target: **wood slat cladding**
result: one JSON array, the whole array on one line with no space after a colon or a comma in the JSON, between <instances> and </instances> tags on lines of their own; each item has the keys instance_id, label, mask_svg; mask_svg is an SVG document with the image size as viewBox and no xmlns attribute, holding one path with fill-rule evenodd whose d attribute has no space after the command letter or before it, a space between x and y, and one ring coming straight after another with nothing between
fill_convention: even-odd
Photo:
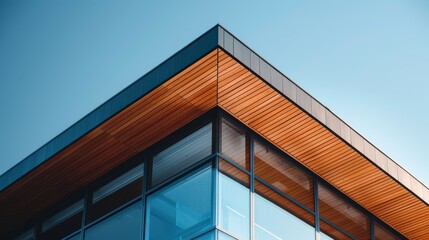
<instances>
[{"instance_id":1,"label":"wood slat cladding","mask_svg":"<svg viewBox=\"0 0 429 240\"><path fill-rule=\"evenodd\" d=\"M307 167L365 208L410 239L429 239L429 207L421 200L369 161L360 153L286 98L223 51L219 51L218 79L218 105L243 123Z\"/></svg>"},{"instance_id":2,"label":"wood slat cladding","mask_svg":"<svg viewBox=\"0 0 429 240\"><path fill-rule=\"evenodd\" d=\"M332 128L341 138L285 97L219 48L207 55L120 112L52 157L42 165L17 181L0 193L0 235L20 225L75 190L79 189L164 137L211 109L217 105L226 111L331 184L365 208L410 239L429 239L429 206L392 178L410 179L410 185L419 187L411 178L381 155L379 151L372 151L363 140L348 128L343 128L342 123L332 114L317 111L319 104L303 93L298 96L297 92L303 91L292 84L283 84L282 89L290 93L291 99L295 100L307 110L314 111L319 120L326 118L327 124L336 126L333 122L340 122L340 129ZM362 155L374 156L382 169L391 171L397 175L388 175ZM263 189L260 185L257 189L259 193L281 201L274 192ZM222 165L225 172L238 170L226 165ZM293 208L292 212L306 215L304 211ZM356 151L356 146L361 146L357 149L366 153ZM309 221L311 217L303 217ZM355 143L355 148L350 146Z\"/></svg>"},{"instance_id":3,"label":"wood slat cladding","mask_svg":"<svg viewBox=\"0 0 429 240\"><path fill-rule=\"evenodd\" d=\"M0 236L25 222L68 194L86 185L141 151L165 137L209 110L216 106L217 88L217 50L214 50L181 72L123 110L55 155L45 163L17 181L10 187L0 193Z\"/></svg>"}]
</instances>

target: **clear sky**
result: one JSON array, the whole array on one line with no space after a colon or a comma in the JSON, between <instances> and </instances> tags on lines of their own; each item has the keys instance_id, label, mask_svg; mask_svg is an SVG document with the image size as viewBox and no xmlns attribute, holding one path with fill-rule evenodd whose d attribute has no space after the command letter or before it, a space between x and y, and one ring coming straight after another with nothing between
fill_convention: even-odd
<instances>
[{"instance_id":1,"label":"clear sky","mask_svg":"<svg viewBox=\"0 0 429 240\"><path fill-rule=\"evenodd\" d=\"M375 145L429 187L429 158L426 152L429 148L429 18L429 0L412 0L306 1L233 1L229 0L213 1L198 0L168 1L141 1L78 0L68 1L49 0L28 1L4 0L0 3L0 174L14 165L98 106L217 23L221 24L325 105Z\"/></svg>"}]
</instances>

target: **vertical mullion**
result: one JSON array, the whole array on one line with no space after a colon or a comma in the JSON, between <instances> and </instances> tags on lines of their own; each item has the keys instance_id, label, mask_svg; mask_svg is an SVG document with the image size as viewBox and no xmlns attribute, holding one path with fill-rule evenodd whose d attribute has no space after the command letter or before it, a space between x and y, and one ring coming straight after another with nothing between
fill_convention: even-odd
<instances>
[{"instance_id":1,"label":"vertical mullion","mask_svg":"<svg viewBox=\"0 0 429 240\"><path fill-rule=\"evenodd\" d=\"M41 231L42 221L40 220L41 221L37 221L34 228L34 239L36 240L41 239Z\"/></svg>"},{"instance_id":2,"label":"vertical mullion","mask_svg":"<svg viewBox=\"0 0 429 240\"><path fill-rule=\"evenodd\" d=\"M249 152L250 170L250 238L253 239L254 239L254 227L253 229L254 223L254 144L253 137L249 136L251 135L247 133L249 141L250 153Z\"/></svg>"},{"instance_id":3,"label":"vertical mullion","mask_svg":"<svg viewBox=\"0 0 429 240\"><path fill-rule=\"evenodd\" d=\"M142 211L142 217L141 236L141 240L145 239L146 221L146 193L149 186L148 185L149 174L148 173L150 168L148 158L149 160L148 153L149 152L144 152L142 156L143 160L143 173L142 182L143 180L142 187L141 197Z\"/></svg>"},{"instance_id":4,"label":"vertical mullion","mask_svg":"<svg viewBox=\"0 0 429 240\"><path fill-rule=\"evenodd\" d=\"M219 208L219 159L218 154L220 150L221 126L221 118L220 111L218 107L216 107L216 110L213 124L214 140L213 145L214 152L216 155L214 164L213 185L213 212L213 218L214 216L213 222L215 229L216 229L219 224L219 218L218 214L220 209Z\"/></svg>"},{"instance_id":5,"label":"vertical mullion","mask_svg":"<svg viewBox=\"0 0 429 240\"><path fill-rule=\"evenodd\" d=\"M368 217L370 220L370 238L371 240L375 240L375 226L373 218L368 216Z\"/></svg>"},{"instance_id":6,"label":"vertical mullion","mask_svg":"<svg viewBox=\"0 0 429 240\"><path fill-rule=\"evenodd\" d=\"M318 184L317 177L313 176L313 181L314 203L315 229L315 238L316 240L320 240L320 214L319 210L318 191Z\"/></svg>"},{"instance_id":7,"label":"vertical mullion","mask_svg":"<svg viewBox=\"0 0 429 240\"><path fill-rule=\"evenodd\" d=\"M148 173L151 172L152 166L152 161L150 155L150 151L146 151L143 155L144 169L142 181L143 181L142 188L141 205L142 203L142 228L141 232L142 236L141 235L142 239L145 239L146 227L146 216L147 198L146 194L149 188L149 181L151 176L152 175Z\"/></svg>"},{"instance_id":8,"label":"vertical mullion","mask_svg":"<svg viewBox=\"0 0 429 240\"><path fill-rule=\"evenodd\" d=\"M92 201L92 194L90 194L90 192L92 188L88 188L85 190L84 199L84 204L82 212L82 218L80 234L81 234L81 240L84 240L85 234L85 226L87 218L88 212L88 204L89 206L91 199Z\"/></svg>"}]
</instances>

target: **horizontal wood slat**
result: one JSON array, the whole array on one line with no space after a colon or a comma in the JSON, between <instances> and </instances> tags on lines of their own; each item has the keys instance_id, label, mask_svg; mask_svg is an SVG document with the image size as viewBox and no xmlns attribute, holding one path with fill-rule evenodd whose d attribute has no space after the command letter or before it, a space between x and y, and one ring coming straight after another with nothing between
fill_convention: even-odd
<instances>
[{"instance_id":1,"label":"horizontal wood slat","mask_svg":"<svg viewBox=\"0 0 429 240\"><path fill-rule=\"evenodd\" d=\"M410 239L429 239L429 207L422 201L367 159L348 144L286 98L265 82L223 51L219 52L219 93L219 106L288 154L297 160L378 217Z\"/></svg>"}]
</instances>

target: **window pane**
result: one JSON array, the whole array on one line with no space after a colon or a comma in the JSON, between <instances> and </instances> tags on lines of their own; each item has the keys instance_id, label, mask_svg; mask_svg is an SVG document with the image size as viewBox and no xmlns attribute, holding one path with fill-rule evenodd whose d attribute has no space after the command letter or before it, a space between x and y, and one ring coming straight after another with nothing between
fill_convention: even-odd
<instances>
[{"instance_id":1,"label":"window pane","mask_svg":"<svg viewBox=\"0 0 429 240\"><path fill-rule=\"evenodd\" d=\"M315 229L311 226L301 220L268 200L257 194L255 194L254 202L255 214L254 232L256 240L267 240L290 239L315 239Z\"/></svg>"},{"instance_id":2,"label":"window pane","mask_svg":"<svg viewBox=\"0 0 429 240\"><path fill-rule=\"evenodd\" d=\"M249 160L249 140L246 133L240 129L224 119L222 119L221 130L221 135L220 152L244 168L248 170L250 169Z\"/></svg>"},{"instance_id":3,"label":"window pane","mask_svg":"<svg viewBox=\"0 0 429 240\"><path fill-rule=\"evenodd\" d=\"M81 235L79 232L78 234L71 236L73 237L67 238L65 239L67 240L80 240L81 239Z\"/></svg>"},{"instance_id":4,"label":"window pane","mask_svg":"<svg viewBox=\"0 0 429 240\"><path fill-rule=\"evenodd\" d=\"M34 239L34 233L35 231L34 227L30 229L20 234L20 235L13 239L16 240L30 240Z\"/></svg>"},{"instance_id":5,"label":"window pane","mask_svg":"<svg viewBox=\"0 0 429 240\"><path fill-rule=\"evenodd\" d=\"M335 228L331 226L327 223L322 220L320 220L320 228L322 232L321 233L321 240L329 240L333 239L338 240L350 240L351 238L344 234L342 232Z\"/></svg>"},{"instance_id":6,"label":"window pane","mask_svg":"<svg viewBox=\"0 0 429 240\"><path fill-rule=\"evenodd\" d=\"M389 231L381 226L377 223L374 224L375 228L375 239L378 240L399 240L401 239L394 234Z\"/></svg>"},{"instance_id":7,"label":"window pane","mask_svg":"<svg viewBox=\"0 0 429 240\"><path fill-rule=\"evenodd\" d=\"M194 240L216 240L216 236L215 231L217 230L213 230L209 232L195 238L192 239Z\"/></svg>"},{"instance_id":8,"label":"window pane","mask_svg":"<svg viewBox=\"0 0 429 240\"><path fill-rule=\"evenodd\" d=\"M75 232L81 228L82 218L82 213L84 202L85 201L82 199L70 205L61 211L42 222L42 239L60 239L71 234Z\"/></svg>"},{"instance_id":9,"label":"window pane","mask_svg":"<svg viewBox=\"0 0 429 240\"><path fill-rule=\"evenodd\" d=\"M142 209L141 204L142 203L138 202L113 215L88 229L85 233L85 239L90 240L102 239L106 240L129 239L131 240L136 239L141 239L141 235L142 215Z\"/></svg>"},{"instance_id":10,"label":"window pane","mask_svg":"<svg viewBox=\"0 0 429 240\"><path fill-rule=\"evenodd\" d=\"M156 185L194 164L205 157L209 156L212 152L212 125L211 123L207 125L174 144L154 156L153 159L152 187Z\"/></svg>"},{"instance_id":11,"label":"window pane","mask_svg":"<svg viewBox=\"0 0 429 240\"><path fill-rule=\"evenodd\" d=\"M236 238L234 238L226 234L221 231L215 229L215 230L212 231L196 238L193 239L196 240L231 240L236 240Z\"/></svg>"},{"instance_id":12,"label":"window pane","mask_svg":"<svg viewBox=\"0 0 429 240\"><path fill-rule=\"evenodd\" d=\"M290 196L312 210L314 205L313 190L313 178L288 160L278 155L271 149L256 141L255 142L254 150L255 152L255 174L279 190Z\"/></svg>"},{"instance_id":13,"label":"window pane","mask_svg":"<svg viewBox=\"0 0 429 240\"><path fill-rule=\"evenodd\" d=\"M228 177L223 174L219 174L219 182L220 180L219 189L219 226L224 230L239 239L245 240L251 238L249 237L250 233L250 200L249 189L239 183Z\"/></svg>"},{"instance_id":14,"label":"window pane","mask_svg":"<svg viewBox=\"0 0 429 240\"><path fill-rule=\"evenodd\" d=\"M250 186L250 178L248 174L242 171L228 162L222 159L219 159L219 168L221 172L239 182L243 184L248 187Z\"/></svg>"},{"instance_id":15,"label":"window pane","mask_svg":"<svg viewBox=\"0 0 429 240\"><path fill-rule=\"evenodd\" d=\"M278 205L279 206L283 209L294 215L311 226L314 226L314 218L315 218L313 214L305 210L299 206L285 198L281 195L263 184L258 181L255 181L255 192L272 202Z\"/></svg>"},{"instance_id":16,"label":"window pane","mask_svg":"<svg viewBox=\"0 0 429 240\"><path fill-rule=\"evenodd\" d=\"M108 182L93 192L92 203L88 207L88 211L87 222L91 222L121 206L142 194L143 171L144 171L142 163L116 178Z\"/></svg>"},{"instance_id":17,"label":"window pane","mask_svg":"<svg viewBox=\"0 0 429 240\"><path fill-rule=\"evenodd\" d=\"M319 183L319 198L320 216L333 223L351 235L358 239L370 239L370 229L369 220L367 216L357 209L344 199L338 195L334 193L325 186ZM324 232L327 233L329 236L329 232Z\"/></svg>"},{"instance_id":18,"label":"window pane","mask_svg":"<svg viewBox=\"0 0 429 240\"><path fill-rule=\"evenodd\" d=\"M210 167L191 175L156 193L148 197L147 210L146 234L147 239L189 239L209 230L213 225L213 207L214 201L213 197L212 170Z\"/></svg>"}]
</instances>

